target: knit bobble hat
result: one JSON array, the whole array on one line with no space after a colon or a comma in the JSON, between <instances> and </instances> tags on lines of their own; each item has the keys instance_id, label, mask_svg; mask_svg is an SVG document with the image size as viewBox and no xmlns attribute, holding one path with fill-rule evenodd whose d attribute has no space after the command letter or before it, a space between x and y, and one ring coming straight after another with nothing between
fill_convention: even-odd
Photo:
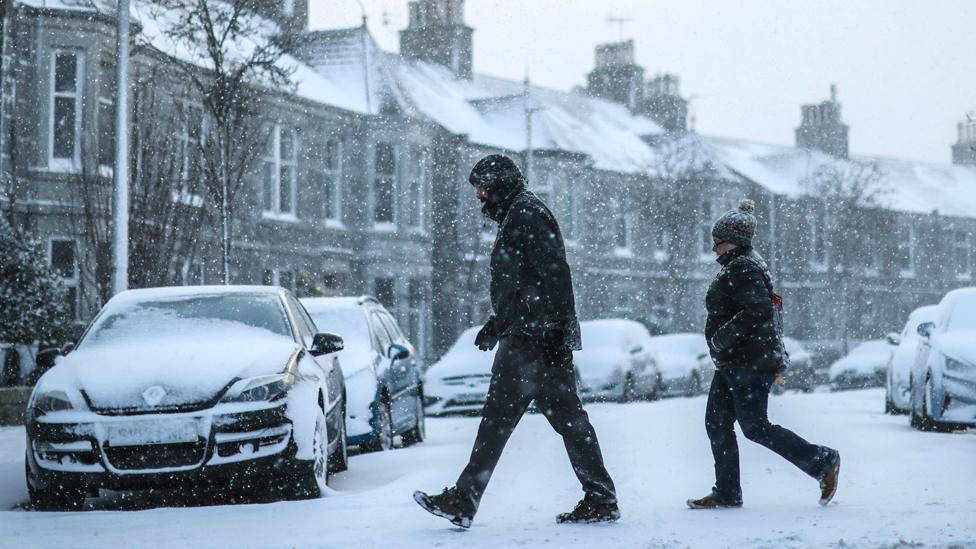
<instances>
[{"instance_id":1,"label":"knit bobble hat","mask_svg":"<svg viewBox=\"0 0 976 549\"><path fill-rule=\"evenodd\" d=\"M750 247L755 232L757 221L754 215L755 203L749 199L742 199L739 204L738 209L729 211L722 215L715 223L712 230L712 236L724 242L728 242L743 247Z\"/></svg>"}]
</instances>

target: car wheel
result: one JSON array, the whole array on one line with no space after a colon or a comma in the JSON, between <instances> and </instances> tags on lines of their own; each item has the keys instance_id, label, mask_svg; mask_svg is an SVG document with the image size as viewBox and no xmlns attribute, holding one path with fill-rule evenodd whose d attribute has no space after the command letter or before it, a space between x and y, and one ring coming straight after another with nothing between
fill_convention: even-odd
<instances>
[{"instance_id":1,"label":"car wheel","mask_svg":"<svg viewBox=\"0 0 976 549\"><path fill-rule=\"evenodd\" d=\"M628 374L623 384L622 391L619 402L632 402L637 400L638 396L636 392L635 382L632 374Z\"/></svg>"},{"instance_id":2,"label":"car wheel","mask_svg":"<svg viewBox=\"0 0 976 549\"><path fill-rule=\"evenodd\" d=\"M322 496L326 490L329 471L328 445L327 426L325 412L317 406L318 414L316 418L315 428L313 436L313 460L295 460L293 465L295 472L292 484L286 488L286 498L291 499L310 499Z\"/></svg>"},{"instance_id":3,"label":"car wheel","mask_svg":"<svg viewBox=\"0 0 976 549\"><path fill-rule=\"evenodd\" d=\"M931 412L932 408L932 392L933 390L931 377L927 377L923 392L921 417L919 419L919 428L924 431L947 432L952 430L950 426L941 424L934 419Z\"/></svg>"},{"instance_id":4,"label":"car wheel","mask_svg":"<svg viewBox=\"0 0 976 549\"><path fill-rule=\"evenodd\" d=\"M652 391L648 396L648 400L654 401L660 399L662 394L663 388L663 380L659 373L657 377L656 377Z\"/></svg>"},{"instance_id":5,"label":"car wheel","mask_svg":"<svg viewBox=\"0 0 976 549\"><path fill-rule=\"evenodd\" d=\"M885 414L891 415L895 415L899 413L895 407L893 402L891 398L890 390L886 390L885 401Z\"/></svg>"},{"instance_id":6,"label":"car wheel","mask_svg":"<svg viewBox=\"0 0 976 549\"><path fill-rule=\"evenodd\" d=\"M57 489L39 490L34 487L31 472L25 455L25 477L32 509L39 511L74 511L81 510L84 505L87 492L84 488L57 487Z\"/></svg>"},{"instance_id":7,"label":"car wheel","mask_svg":"<svg viewBox=\"0 0 976 549\"><path fill-rule=\"evenodd\" d=\"M416 407L418 411L415 423L415 427L402 435L402 439L404 446L408 446L423 442L426 438L425 415L423 404L423 398L422 394L418 394L417 398Z\"/></svg>"},{"instance_id":8,"label":"car wheel","mask_svg":"<svg viewBox=\"0 0 976 549\"><path fill-rule=\"evenodd\" d=\"M394 445L393 436L394 438L392 416L390 406L384 399L376 404L376 418L372 440L364 445L364 449L369 452L373 452L391 450Z\"/></svg>"},{"instance_id":9,"label":"car wheel","mask_svg":"<svg viewBox=\"0 0 976 549\"><path fill-rule=\"evenodd\" d=\"M347 437L347 432L345 418L345 412L343 411L342 416L343 418L339 435L339 447L335 450L330 458L328 471L330 475L339 472L348 470L348 450L346 441Z\"/></svg>"}]
</instances>

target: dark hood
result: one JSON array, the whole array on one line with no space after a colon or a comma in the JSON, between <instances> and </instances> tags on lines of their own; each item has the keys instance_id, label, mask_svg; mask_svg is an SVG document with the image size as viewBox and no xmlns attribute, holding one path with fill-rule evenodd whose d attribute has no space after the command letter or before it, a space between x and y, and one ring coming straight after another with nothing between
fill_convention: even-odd
<instances>
[{"instance_id":1,"label":"dark hood","mask_svg":"<svg viewBox=\"0 0 976 549\"><path fill-rule=\"evenodd\" d=\"M473 185L479 185L487 191L488 198L482 209L483 214L497 223L501 222L513 200L528 185L521 171L512 159L503 155L489 155L478 162L473 168L469 177L469 182Z\"/></svg>"}]
</instances>

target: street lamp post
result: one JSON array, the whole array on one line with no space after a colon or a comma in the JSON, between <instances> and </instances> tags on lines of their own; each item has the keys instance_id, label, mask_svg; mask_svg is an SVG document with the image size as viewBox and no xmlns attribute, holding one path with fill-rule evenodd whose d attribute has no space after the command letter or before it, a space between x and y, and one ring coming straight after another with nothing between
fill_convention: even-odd
<instances>
[{"instance_id":1,"label":"street lamp post","mask_svg":"<svg viewBox=\"0 0 976 549\"><path fill-rule=\"evenodd\" d=\"M115 163L113 171L114 194L113 207L113 256L114 262L113 285L113 295L125 290L128 286L129 191L128 186L128 92L129 38L129 0L118 0L116 52L116 82Z\"/></svg>"}]
</instances>

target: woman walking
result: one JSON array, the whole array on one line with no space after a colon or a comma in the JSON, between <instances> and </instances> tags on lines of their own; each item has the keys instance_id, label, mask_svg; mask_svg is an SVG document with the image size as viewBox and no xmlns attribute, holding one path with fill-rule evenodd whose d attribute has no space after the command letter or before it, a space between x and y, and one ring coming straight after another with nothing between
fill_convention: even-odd
<instances>
[{"instance_id":1,"label":"woman walking","mask_svg":"<svg viewBox=\"0 0 976 549\"><path fill-rule=\"evenodd\" d=\"M784 350L774 322L773 287L765 260L751 247L756 225L752 200L742 200L737 210L729 211L716 221L712 229L713 249L722 268L709 287L706 298L707 317L705 334L716 370L707 401L705 423L713 454L716 480L710 495L686 501L691 509L742 507L738 448L733 423L738 421L744 436L778 454L820 482L820 505L828 504L836 492L840 463L839 451L809 443L791 431L769 422L767 415L768 396L777 372L785 362Z\"/></svg>"}]
</instances>

